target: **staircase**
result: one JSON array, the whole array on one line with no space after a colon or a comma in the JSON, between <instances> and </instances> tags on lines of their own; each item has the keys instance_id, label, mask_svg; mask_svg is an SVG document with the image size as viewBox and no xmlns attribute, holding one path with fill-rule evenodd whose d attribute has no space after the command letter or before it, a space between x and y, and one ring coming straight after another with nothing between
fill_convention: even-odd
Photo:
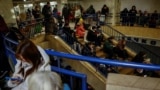
<instances>
[{"instance_id":1,"label":"staircase","mask_svg":"<svg viewBox=\"0 0 160 90\"><path fill-rule=\"evenodd\" d=\"M121 74L133 75L133 73L134 69L132 68L130 68L118 67L118 72ZM103 52L102 48L96 48L96 56L100 58L104 58L108 55L107 54ZM85 43L83 38L80 38L76 37L79 39L77 39L80 43L84 45ZM102 43L103 43L103 42L102 41Z\"/></svg>"}]
</instances>

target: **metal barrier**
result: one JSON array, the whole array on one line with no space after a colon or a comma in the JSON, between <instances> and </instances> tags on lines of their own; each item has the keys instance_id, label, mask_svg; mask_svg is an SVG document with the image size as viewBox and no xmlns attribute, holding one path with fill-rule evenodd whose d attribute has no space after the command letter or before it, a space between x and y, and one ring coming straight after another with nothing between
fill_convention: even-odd
<instances>
[{"instance_id":1,"label":"metal barrier","mask_svg":"<svg viewBox=\"0 0 160 90\"><path fill-rule=\"evenodd\" d=\"M126 41L127 41L127 45L125 45L137 53L141 51L142 51L146 52L149 57L151 58L151 62L155 64L160 64L159 57L160 59L160 56L156 53L155 53L147 48L143 46L144 45L136 42L138 41L134 40L130 40L129 37L123 34L117 30L116 30L110 26L108 25L104 25L106 26L102 26L102 29L103 33L109 36L114 36L116 40L119 40L123 38L121 37L125 37Z\"/></svg>"},{"instance_id":2,"label":"metal barrier","mask_svg":"<svg viewBox=\"0 0 160 90\"><path fill-rule=\"evenodd\" d=\"M11 44L14 45L16 45L17 47L18 43L19 42L16 42L6 37L2 37L4 38L4 42L6 53L6 54L8 57L10 65L12 69L12 72L14 72L14 66L17 62L15 56L15 52L12 47ZM86 89L87 87L87 76L84 74L78 73L71 71L63 69L59 67L52 66L51 69L53 71L63 74L75 77L80 78L81 78L82 82L81 84L82 88L82 90L88 90ZM50 51L52 51L51 49Z\"/></svg>"},{"instance_id":3,"label":"metal barrier","mask_svg":"<svg viewBox=\"0 0 160 90\"><path fill-rule=\"evenodd\" d=\"M153 65L143 64L131 62L127 62L115 60L103 59L98 58L90 57L79 55L70 54L62 52L53 51L49 50L46 50L47 54L60 57L67 58L71 59L76 60L84 61L97 63L102 64L110 65L117 66L127 67L134 68L139 68L151 70L160 70L160 66L158 65Z\"/></svg>"},{"instance_id":4,"label":"metal barrier","mask_svg":"<svg viewBox=\"0 0 160 90\"><path fill-rule=\"evenodd\" d=\"M43 31L41 31L43 26L44 19L42 18L38 19L37 20L37 21L28 20L23 22L19 23L19 29L22 34L27 38L29 38L33 37L37 34L39 34Z\"/></svg>"},{"instance_id":5,"label":"metal barrier","mask_svg":"<svg viewBox=\"0 0 160 90\"><path fill-rule=\"evenodd\" d=\"M67 75L68 75L80 78L82 79L82 83L81 87L82 85L82 90L87 90L87 82L86 84L87 80L87 76L84 74L78 73L71 71L60 68L52 66L51 69L53 71Z\"/></svg>"},{"instance_id":6,"label":"metal barrier","mask_svg":"<svg viewBox=\"0 0 160 90\"><path fill-rule=\"evenodd\" d=\"M72 59L74 60L92 62L96 63L109 65L116 66L120 66L134 68L141 68L151 70L160 70L160 66L156 65L150 65L137 63L129 62L124 62L116 60L102 59L98 58L90 57L79 55L75 55L62 52L59 52L51 50L45 50L48 55L50 55L60 57ZM78 77L82 79L82 90L86 90L86 75L78 73L77 73L70 71L66 70L56 67L52 67L52 70L58 72L69 75ZM7 53L6 53L8 57L10 54L14 55L14 52L9 46L5 46ZM12 41L14 40L7 39L9 38L4 37L4 44L6 45L6 42L9 42L17 45L19 43ZM15 57L13 57L11 58L15 60Z\"/></svg>"},{"instance_id":7,"label":"metal barrier","mask_svg":"<svg viewBox=\"0 0 160 90\"><path fill-rule=\"evenodd\" d=\"M117 17L118 15L121 20L120 21L121 25L125 25L128 26L129 25L134 26L134 24L139 25L137 26L147 27L145 26L149 27L156 28L156 26L160 25L160 14L158 13L133 13L135 14L131 13L127 13L121 12L123 13L117 13Z\"/></svg>"},{"instance_id":8,"label":"metal barrier","mask_svg":"<svg viewBox=\"0 0 160 90\"><path fill-rule=\"evenodd\" d=\"M155 53L152 51L148 49L139 43L136 42L136 40L130 40L129 41L128 36L125 35L118 31L114 29L110 26L108 25L104 25L106 26L102 26L102 29L103 33L104 33L110 36L114 36L116 40L118 40L122 38L122 36L123 38L124 36L127 41L127 47L131 48L132 50L136 52L143 51L147 52L148 55L151 59L152 63L159 64L160 62L158 59L160 58L160 56L156 53ZM66 44L67 42L70 47L71 45L71 48L75 50L80 54L81 54L79 50L76 50L73 43L78 43L79 45L83 45L74 38L70 35L68 34L65 35L64 32L56 35L59 35L65 42L66 40ZM34 30L36 26L39 26L37 25L42 24L43 20L44 19L41 19L42 21L41 20L39 24L39 22L34 24L33 26L32 24L31 31L28 32L28 35L24 35L26 36L30 36L27 38L30 38L34 36L35 34L40 33L35 31L37 30ZM97 17L96 15L92 15L91 19L92 18L96 18ZM86 15L84 19L88 17L90 15ZM33 33L31 33L32 29L33 29ZM96 22L98 22L97 20ZM30 27L30 24L29 25Z\"/></svg>"},{"instance_id":9,"label":"metal barrier","mask_svg":"<svg viewBox=\"0 0 160 90\"><path fill-rule=\"evenodd\" d=\"M4 41L3 40L4 44L6 53L5 51L6 54L8 58L9 56L9 60L10 59L13 61L9 61L11 66L12 62L14 64L16 64L15 54L14 56L15 52L14 51L15 47L14 49L13 46L17 46L18 44L18 42L16 42L4 36L3 35ZM13 72L13 67L12 70Z\"/></svg>"}]
</instances>

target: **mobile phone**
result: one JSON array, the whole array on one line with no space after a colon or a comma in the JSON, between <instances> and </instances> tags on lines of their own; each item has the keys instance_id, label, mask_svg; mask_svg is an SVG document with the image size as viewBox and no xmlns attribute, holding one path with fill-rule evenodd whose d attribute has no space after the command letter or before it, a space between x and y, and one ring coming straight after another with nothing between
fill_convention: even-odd
<instances>
[{"instance_id":1,"label":"mobile phone","mask_svg":"<svg viewBox=\"0 0 160 90\"><path fill-rule=\"evenodd\" d=\"M6 77L4 78L7 80L11 80L15 81L15 80L19 81L23 81L23 79L18 78Z\"/></svg>"}]
</instances>

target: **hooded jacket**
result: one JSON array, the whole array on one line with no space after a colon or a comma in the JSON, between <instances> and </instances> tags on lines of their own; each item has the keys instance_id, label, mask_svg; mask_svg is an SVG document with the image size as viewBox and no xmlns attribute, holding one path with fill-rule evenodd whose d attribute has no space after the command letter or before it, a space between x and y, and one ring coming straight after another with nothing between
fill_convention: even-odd
<instances>
[{"instance_id":1,"label":"hooded jacket","mask_svg":"<svg viewBox=\"0 0 160 90\"><path fill-rule=\"evenodd\" d=\"M39 67L37 71L51 71L51 67L49 63L50 63L50 61L49 57L45 51L44 52L44 48L43 50L40 46L37 46L38 49L41 54L44 61L43 60L44 63ZM12 77L17 76L19 76L23 81L24 77L20 74L18 73L21 67L23 66L24 67L24 71L25 73L28 69L32 68L32 65L28 63L21 62L21 61L17 59L17 64L15 66L15 71L12 76ZM28 75L25 80L19 84L15 84L11 82L13 81L9 80L7 83L8 87L11 87L12 89L13 90L28 90L28 84L27 86L28 80Z\"/></svg>"}]
</instances>

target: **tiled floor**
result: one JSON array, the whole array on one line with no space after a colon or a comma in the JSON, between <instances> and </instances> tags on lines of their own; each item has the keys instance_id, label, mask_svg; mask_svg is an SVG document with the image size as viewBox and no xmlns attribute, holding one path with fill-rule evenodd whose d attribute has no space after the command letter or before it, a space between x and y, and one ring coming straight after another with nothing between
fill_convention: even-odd
<instances>
[{"instance_id":1,"label":"tiled floor","mask_svg":"<svg viewBox=\"0 0 160 90\"><path fill-rule=\"evenodd\" d=\"M154 78L146 77L148 78L144 77L132 76L128 75L114 74L109 74L108 76L107 83L107 87L106 85L107 89L105 90L160 90L160 85L159 87L160 81L160 79L158 78Z\"/></svg>"},{"instance_id":2,"label":"tiled floor","mask_svg":"<svg viewBox=\"0 0 160 90\"><path fill-rule=\"evenodd\" d=\"M160 30L160 28L152 28L140 27L136 27L122 26L115 26L112 28L114 28L122 33L126 35L136 36L141 37L152 38L156 39L160 39L160 34L159 36Z\"/></svg>"}]
</instances>

